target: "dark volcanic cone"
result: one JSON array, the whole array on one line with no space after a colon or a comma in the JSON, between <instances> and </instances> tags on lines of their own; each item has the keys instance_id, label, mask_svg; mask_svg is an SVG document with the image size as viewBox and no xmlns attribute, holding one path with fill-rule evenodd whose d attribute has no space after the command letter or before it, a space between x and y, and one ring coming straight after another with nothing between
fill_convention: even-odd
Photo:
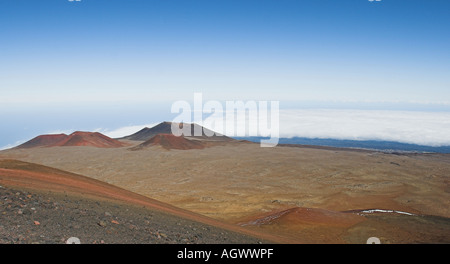
<instances>
[{"instance_id":1,"label":"dark volcanic cone","mask_svg":"<svg viewBox=\"0 0 450 264\"><path fill-rule=\"evenodd\" d=\"M139 141L145 141L150 139L159 134L172 134L172 122L164 122L150 128L145 128L129 136L124 137L119 139ZM190 126L191 135L184 135L182 136L189 137L203 139L211 141L236 141L231 138L214 132L196 124L180 123L179 126L181 128L184 126ZM202 136L195 136L195 131L202 131ZM213 134L213 136L207 136Z\"/></svg>"}]
</instances>

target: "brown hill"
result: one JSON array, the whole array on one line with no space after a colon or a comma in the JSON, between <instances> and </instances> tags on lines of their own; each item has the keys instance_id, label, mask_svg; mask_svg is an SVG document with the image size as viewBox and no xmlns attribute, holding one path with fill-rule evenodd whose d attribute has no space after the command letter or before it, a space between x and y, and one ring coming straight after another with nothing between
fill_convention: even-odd
<instances>
[{"instance_id":1,"label":"brown hill","mask_svg":"<svg viewBox=\"0 0 450 264\"><path fill-rule=\"evenodd\" d=\"M16 147L17 148L29 148L44 147L67 146L89 146L103 148L113 148L126 146L125 144L117 140L108 137L100 133L96 132L82 132L78 131L68 135L64 134L50 135L43 135L36 137L29 141L23 144Z\"/></svg>"},{"instance_id":2,"label":"brown hill","mask_svg":"<svg viewBox=\"0 0 450 264\"><path fill-rule=\"evenodd\" d=\"M171 134L159 134L154 136L150 139L139 145L135 147L131 148L131 150L138 150L143 149L150 146L160 146L168 150L173 149L183 150L194 149L202 149L206 147L206 143L196 140L188 139L182 136L178 137Z\"/></svg>"},{"instance_id":3,"label":"brown hill","mask_svg":"<svg viewBox=\"0 0 450 264\"><path fill-rule=\"evenodd\" d=\"M89 146L103 148L113 148L126 146L122 142L108 137L100 133L96 132L82 132L78 131L73 133L67 137L63 140L51 146Z\"/></svg>"},{"instance_id":4,"label":"brown hill","mask_svg":"<svg viewBox=\"0 0 450 264\"><path fill-rule=\"evenodd\" d=\"M17 148L29 148L42 147L46 147L57 144L62 141L68 137L68 135L64 134L50 134L48 135L41 135L34 138L16 147Z\"/></svg>"}]
</instances>

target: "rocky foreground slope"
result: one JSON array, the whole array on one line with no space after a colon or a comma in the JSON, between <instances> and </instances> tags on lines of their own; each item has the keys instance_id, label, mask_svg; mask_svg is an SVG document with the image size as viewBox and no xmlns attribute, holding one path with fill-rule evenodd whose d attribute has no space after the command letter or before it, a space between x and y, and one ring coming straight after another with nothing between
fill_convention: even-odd
<instances>
[{"instance_id":1,"label":"rocky foreground slope","mask_svg":"<svg viewBox=\"0 0 450 264\"><path fill-rule=\"evenodd\" d=\"M247 230L187 211L153 199L139 195L103 182L79 175L36 164L13 160L0 160L0 243L61 243L72 237L76 237L85 243L257 243L263 240L274 241L276 237L268 236Z\"/></svg>"},{"instance_id":2,"label":"rocky foreground slope","mask_svg":"<svg viewBox=\"0 0 450 264\"><path fill-rule=\"evenodd\" d=\"M2 186L0 190L0 244L60 244L65 243L72 237L78 238L82 244L109 244L113 243L126 244L168 244L180 243L185 244L258 243L262 241L255 238L178 217L162 212L128 204L117 202L88 199L66 194L35 192L10 188Z\"/></svg>"}]
</instances>

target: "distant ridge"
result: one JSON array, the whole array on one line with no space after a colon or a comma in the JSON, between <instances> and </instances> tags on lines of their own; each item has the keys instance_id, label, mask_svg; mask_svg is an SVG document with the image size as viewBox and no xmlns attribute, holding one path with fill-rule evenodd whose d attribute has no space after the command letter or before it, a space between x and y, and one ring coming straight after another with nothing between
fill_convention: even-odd
<instances>
[{"instance_id":1,"label":"distant ridge","mask_svg":"<svg viewBox=\"0 0 450 264\"><path fill-rule=\"evenodd\" d=\"M41 135L23 144L16 147L20 149L23 148L51 147L60 146L89 146L101 148L112 148L121 147L125 146L125 144L117 140L108 137L100 133L96 132L85 132L77 131L69 135L64 134L50 135Z\"/></svg>"},{"instance_id":2,"label":"distant ridge","mask_svg":"<svg viewBox=\"0 0 450 264\"><path fill-rule=\"evenodd\" d=\"M167 150L176 149L180 150L197 149L202 149L206 147L206 142L198 140L194 140L183 137L178 137L172 134L159 134L142 143L130 149L132 150L140 150L152 146L160 146Z\"/></svg>"},{"instance_id":3,"label":"distant ridge","mask_svg":"<svg viewBox=\"0 0 450 264\"><path fill-rule=\"evenodd\" d=\"M120 138L118 139L123 140L146 141L159 134L172 134L172 122L163 122L151 128L147 127L131 135ZM197 124L181 123L179 125L181 129L184 126L189 125L191 129L191 136L188 137L203 139L214 141L236 141L231 138L212 131L201 126ZM194 132L201 129L202 133L202 136L194 136ZM206 136L205 131L209 134L215 134L212 136Z\"/></svg>"},{"instance_id":4,"label":"distant ridge","mask_svg":"<svg viewBox=\"0 0 450 264\"><path fill-rule=\"evenodd\" d=\"M367 140L352 140L330 139L308 138L294 137L292 138L279 138L279 146L287 145L296 146L307 146L341 148L359 150L379 151L389 153L442 153L446 154L450 153L450 146L443 146L437 147L413 144L404 143L389 141ZM254 142L259 142L264 139L269 139L264 137L234 137L238 140L246 140Z\"/></svg>"}]
</instances>

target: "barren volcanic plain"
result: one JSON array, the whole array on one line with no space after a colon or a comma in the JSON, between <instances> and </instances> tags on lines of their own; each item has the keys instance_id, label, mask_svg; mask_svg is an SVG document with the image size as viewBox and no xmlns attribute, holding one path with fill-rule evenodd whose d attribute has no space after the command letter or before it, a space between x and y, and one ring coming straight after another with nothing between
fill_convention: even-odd
<instances>
[{"instance_id":1,"label":"barren volcanic plain","mask_svg":"<svg viewBox=\"0 0 450 264\"><path fill-rule=\"evenodd\" d=\"M262 148L256 143L233 141L217 144L204 143L209 147L190 149L167 148L177 141L164 145L157 144L172 139L167 136L162 140L136 148L142 141L121 140L123 147L103 148L84 146L63 146L5 150L0 153L0 159L12 159L35 163L86 176L177 207L262 234L270 234L287 238L281 242L310 243L365 243L369 237L379 237L382 243L450 243L450 154L392 154L373 151L330 148L279 146L272 148Z\"/></svg>"}]
</instances>

